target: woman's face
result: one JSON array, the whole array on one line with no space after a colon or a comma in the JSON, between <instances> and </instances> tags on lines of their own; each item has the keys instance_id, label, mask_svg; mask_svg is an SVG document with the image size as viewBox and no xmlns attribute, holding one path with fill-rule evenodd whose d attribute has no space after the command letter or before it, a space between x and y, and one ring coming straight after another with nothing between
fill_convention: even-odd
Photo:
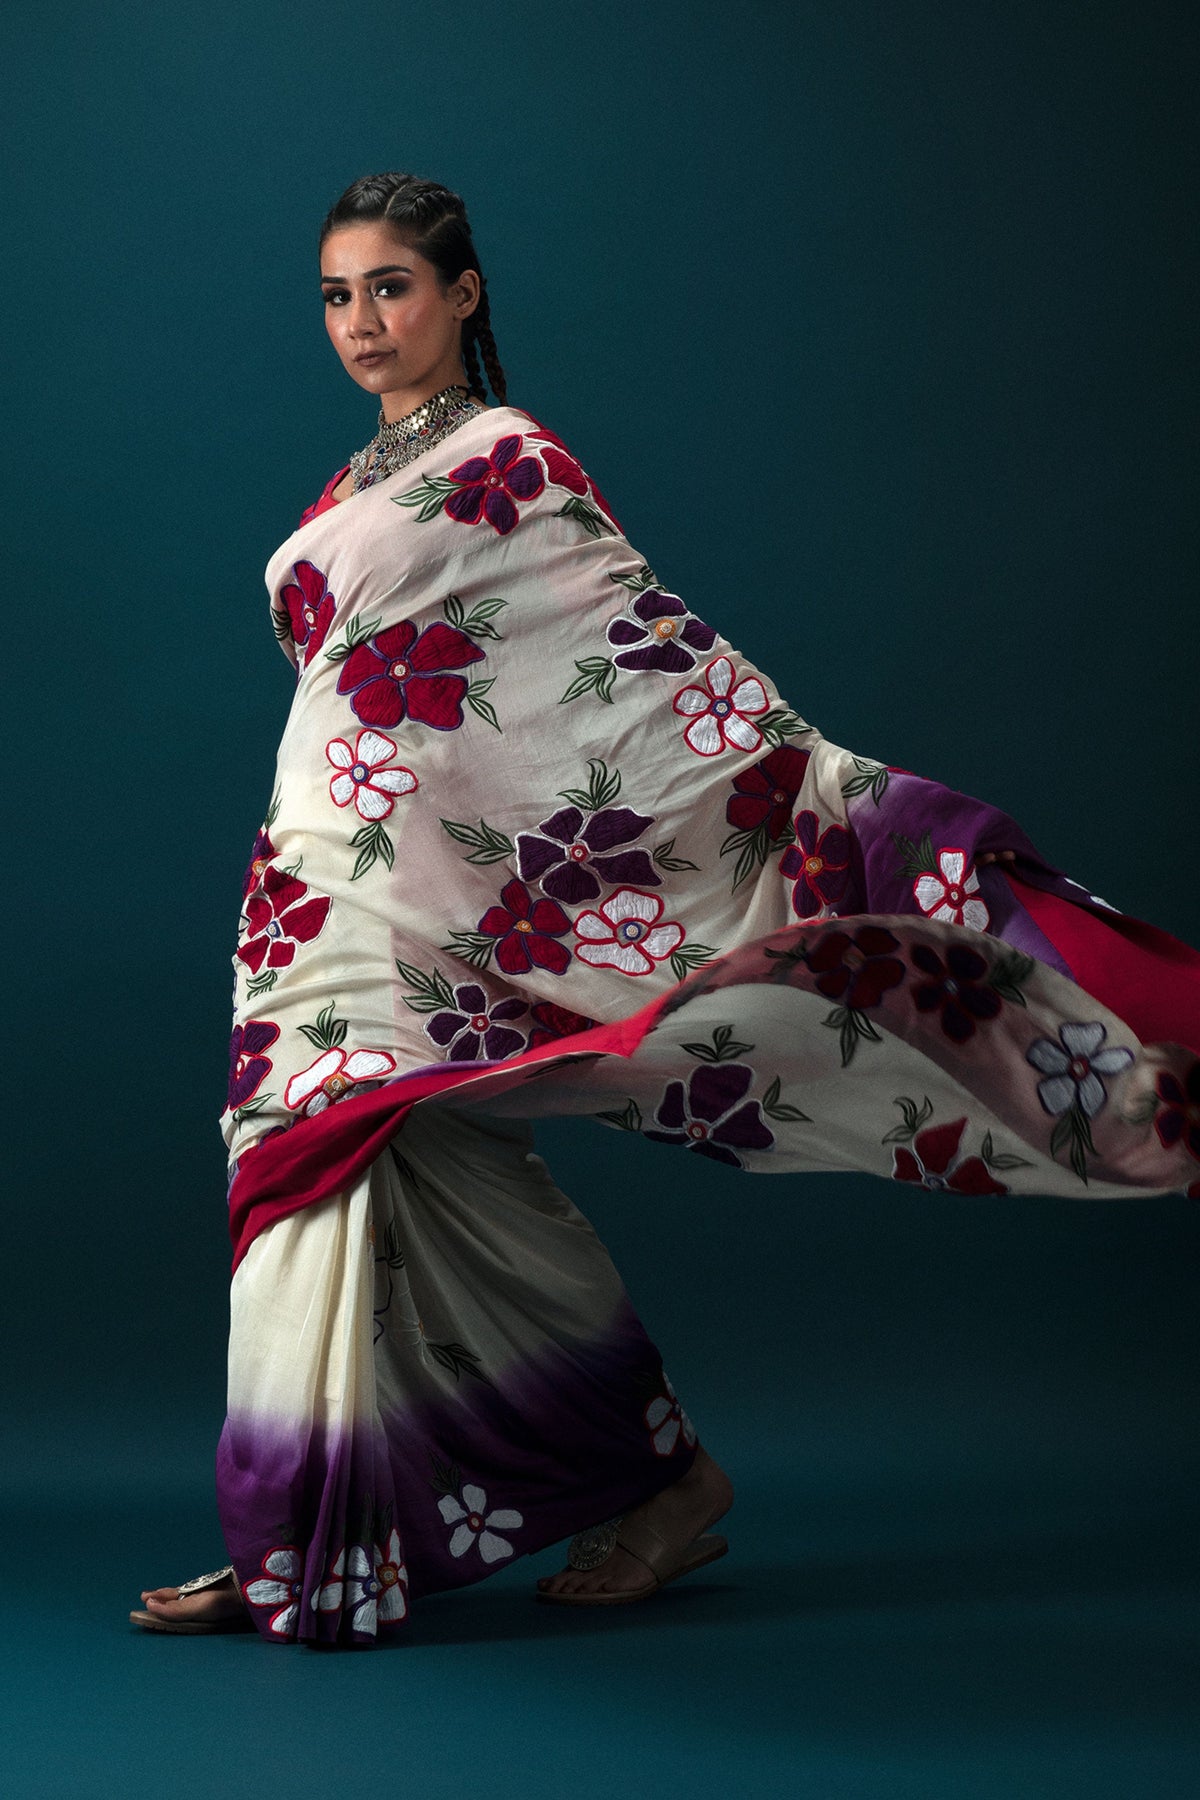
<instances>
[{"instance_id":1,"label":"woman's face","mask_svg":"<svg viewBox=\"0 0 1200 1800\"><path fill-rule=\"evenodd\" d=\"M345 368L359 386L374 394L396 396L391 409L384 403L385 416L398 416L450 383L465 380L460 350L462 320L476 308L480 292L478 272L467 269L443 294L434 265L406 245L385 222L343 226L330 233L320 251L320 275L328 334Z\"/></svg>"}]
</instances>

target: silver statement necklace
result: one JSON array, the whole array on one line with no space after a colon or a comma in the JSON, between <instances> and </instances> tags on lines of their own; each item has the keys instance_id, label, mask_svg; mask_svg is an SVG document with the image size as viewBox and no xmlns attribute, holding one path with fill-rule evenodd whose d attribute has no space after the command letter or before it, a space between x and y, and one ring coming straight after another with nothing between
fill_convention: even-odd
<instances>
[{"instance_id":1,"label":"silver statement necklace","mask_svg":"<svg viewBox=\"0 0 1200 1800\"><path fill-rule=\"evenodd\" d=\"M401 468L455 430L482 409L472 401L465 384L451 384L432 396L410 413L396 420L386 420L381 407L377 434L370 443L351 457L349 466L353 492L358 492Z\"/></svg>"}]
</instances>

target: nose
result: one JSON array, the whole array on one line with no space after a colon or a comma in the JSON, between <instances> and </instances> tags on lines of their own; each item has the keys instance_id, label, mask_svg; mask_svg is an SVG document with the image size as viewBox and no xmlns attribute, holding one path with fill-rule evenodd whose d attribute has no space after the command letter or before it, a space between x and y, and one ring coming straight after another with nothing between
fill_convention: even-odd
<instances>
[{"instance_id":1,"label":"nose","mask_svg":"<svg viewBox=\"0 0 1200 1800\"><path fill-rule=\"evenodd\" d=\"M378 331L379 321L373 297L369 293L352 297L346 310L348 314L347 328L351 338L370 337Z\"/></svg>"}]
</instances>

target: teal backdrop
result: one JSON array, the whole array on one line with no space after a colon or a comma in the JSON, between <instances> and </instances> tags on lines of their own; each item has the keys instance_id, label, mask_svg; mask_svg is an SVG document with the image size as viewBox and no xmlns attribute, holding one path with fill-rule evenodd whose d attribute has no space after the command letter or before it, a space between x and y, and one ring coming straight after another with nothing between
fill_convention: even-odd
<instances>
[{"instance_id":1,"label":"teal backdrop","mask_svg":"<svg viewBox=\"0 0 1200 1800\"><path fill-rule=\"evenodd\" d=\"M851 1177L755 1179L579 1121L538 1129L551 1168L608 1242L703 1438L739 1484L727 1560L649 1603L597 1620L528 1602L554 1552L424 1608L399 1660L273 1653L245 1639L153 1639L124 1625L140 1590L223 1562L211 1487L227 1328L222 1111L240 875L265 804L293 678L271 634L261 570L330 473L373 433L374 411L326 342L316 281L319 219L352 178L391 167L441 179L467 199L511 396L566 438L663 580L731 638L830 739L999 803L1052 861L1116 905L1200 944L1197 832L1197 159L1195 9L1182 3L870 0L563 6L531 0L342 9L309 1L63 4L6 18L4 605L9 624L8 889L4 1508L9 1792L26 1796L251 1795L269 1778L364 1793L383 1782L458 1795L953 1796L1194 1795L1200 1770L1194 1705L1198 1207L1187 1202L966 1201Z\"/></svg>"}]
</instances>

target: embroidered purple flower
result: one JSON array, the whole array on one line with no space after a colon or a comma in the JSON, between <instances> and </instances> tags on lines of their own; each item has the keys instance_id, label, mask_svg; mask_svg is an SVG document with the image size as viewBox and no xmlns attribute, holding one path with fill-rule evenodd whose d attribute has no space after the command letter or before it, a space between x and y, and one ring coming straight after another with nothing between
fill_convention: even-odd
<instances>
[{"instance_id":1,"label":"embroidered purple flower","mask_svg":"<svg viewBox=\"0 0 1200 1800\"><path fill-rule=\"evenodd\" d=\"M1108 1032L1101 1022L1073 1022L1062 1025L1059 1030L1060 1044L1046 1038L1037 1039L1026 1052L1027 1060L1046 1077L1038 1083L1039 1098L1047 1113L1058 1116L1077 1106L1089 1120L1106 1105L1107 1093L1100 1076L1116 1074L1134 1061L1132 1050L1122 1047L1100 1048Z\"/></svg>"},{"instance_id":2,"label":"embroidered purple flower","mask_svg":"<svg viewBox=\"0 0 1200 1800\"><path fill-rule=\"evenodd\" d=\"M535 498L546 485L541 463L532 456L519 456L523 440L520 434L511 434L497 440L489 456L469 458L449 471L449 480L462 485L444 501L444 511L457 522L476 523L483 517L501 536L511 532L520 518L515 500L525 501Z\"/></svg>"},{"instance_id":3,"label":"embroidered purple flower","mask_svg":"<svg viewBox=\"0 0 1200 1800\"><path fill-rule=\"evenodd\" d=\"M539 882L545 894L569 904L594 899L601 893L601 883L661 885L661 876L656 872L646 849L623 849L654 823L652 818L625 807L605 808L587 815L578 806L566 806L541 823L537 832L520 832L515 837L518 873L525 882Z\"/></svg>"},{"instance_id":4,"label":"embroidered purple flower","mask_svg":"<svg viewBox=\"0 0 1200 1800\"><path fill-rule=\"evenodd\" d=\"M670 673L681 673L695 666L697 652L708 652L716 641L717 632L692 615L677 596L655 589L644 590L633 602L628 613L611 621L607 629L607 641L614 646L622 646L612 660L618 668L633 670L658 670Z\"/></svg>"},{"instance_id":5,"label":"embroidered purple flower","mask_svg":"<svg viewBox=\"0 0 1200 1800\"><path fill-rule=\"evenodd\" d=\"M489 1008L483 988L474 983L463 983L452 989L456 1010L440 1010L430 1018L423 1029L442 1048L449 1046L450 1060L501 1060L525 1048L525 1035L505 1023L527 1013L527 1003L514 996L502 999Z\"/></svg>"},{"instance_id":6,"label":"embroidered purple flower","mask_svg":"<svg viewBox=\"0 0 1200 1800\"><path fill-rule=\"evenodd\" d=\"M738 1151L769 1150L774 1144L774 1135L764 1123L759 1102L744 1100L754 1077L752 1068L734 1063L703 1065L693 1071L686 1088L680 1079L669 1083L654 1117L660 1129L646 1129L643 1135L656 1141L680 1145L736 1167L746 1167Z\"/></svg>"},{"instance_id":7,"label":"embroidered purple flower","mask_svg":"<svg viewBox=\"0 0 1200 1800\"><path fill-rule=\"evenodd\" d=\"M234 1111L251 1099L272 1067L272 1061L262 1053L279 1038L279 1026L269 1021L251 1021L243 1025L236 1025L231 1036L228 1099L229 1110Z\"/></svg>"},{"instance_id":8,"label":"embroidered purple flower","mask_svg":"<svg viewBox=\"0 0 1200 1800\"><path fill-rule=\"evenodd\" d=\"M780 860L780 872L793 883L792 904L797 915L803 918L811 917L823 907L834 905L844 894L848 878L850 835L844 827L833 823L820 833L818 814L805 808L796 815L794 827L798 842L787 849Z\"/></svg>"},{"instance_id":9,"label":"embroidered purple flower","mask_svg":"<svg viewBox=\"0 0 1200 1800\"><path fill-rule=\"evenodd\" d=\"M912 995L917 1011L924 1013L940 1011L942 1028L951 1041L960 1044L967 1042L975 1033L978 1023L995 1018L1001 1010L1002 999L986 982L989 963L975 951L962 945L950 945L946 951L945 962L927 945L917 944L911 951L912 964L928 979L913 984Z\"/></svg>"},{"instance_id":10,"label":"embroidered purple flower","mask_svg":"<svg viewBox=\"0 0 1200 1800\"><path fill-rule=\"evenodd\" d=\"M1171 1149L1182 1140L1191 1156L1200 1161L1200 1061L1194 1061L1183 1083L1169 1071L1160 1072L1157 1082L1157 1095L1164 1104L1155 1119L1156 1131L1164 1148Z\"/></svg>"},{"instance_id":11,"label":"embroidered purple flower","mask_svg":"<svg viewBox=\"0 0 1200 1800\"><path fill-rule=\"evenodd\" d=\"M808 967L817 978L814 985L819 992L856 1010L878 1006L886 991L899 985L905 978L905 965L892 953L899 949L899 942L891 932L881 926L863 926L852 935L841 930L827 931L805 955Z\"/></svg>"}]
</instances>

